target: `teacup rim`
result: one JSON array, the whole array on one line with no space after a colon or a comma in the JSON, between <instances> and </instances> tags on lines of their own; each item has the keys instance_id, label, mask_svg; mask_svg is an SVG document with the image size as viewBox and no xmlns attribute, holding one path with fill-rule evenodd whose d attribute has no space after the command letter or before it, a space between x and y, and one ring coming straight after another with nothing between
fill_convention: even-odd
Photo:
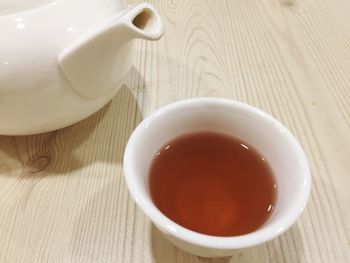
<instances>
[{"instance_id":1,"label":"teacup rim","mask_svg":"<svg viewBox=\"0 0 350 263\"><path fill-rule=\"evenodd\" d=\"M311 177L309 165L305 154L299 142L289 130L279 121L267 113L251 105L235 100L223 98L211 97L194 98L186 99L171 103L156 110L143 120L136 128L131 135L125 149L123 164L124 174L127 186L133 198L141 209L154 224L162 229L167 231L179 239L192 244L204 247L224 250L229 249L238 249L245 248L261 244L273 239L281 234L291 227L296 221L306 206L311 190ZM129 176L134 174L133 168L130 163L129 159L135 146L134 141L140 134L150 123L154 119L161 115L195 104L212 105L217 104L230 107L238 107L258 115L270 122L273 122L277 129L281 130L284 134L297 148L298 154L303 161L303 167L304 191L300 191L300 195L296 199L292 208L274 224L266 226L250 233L242 235L229 237L208 235L196 232L183 227L170 219L160 212L154 204L144 199L142 194L138 191L135 176Z\"/></svg>"}]
</instances>

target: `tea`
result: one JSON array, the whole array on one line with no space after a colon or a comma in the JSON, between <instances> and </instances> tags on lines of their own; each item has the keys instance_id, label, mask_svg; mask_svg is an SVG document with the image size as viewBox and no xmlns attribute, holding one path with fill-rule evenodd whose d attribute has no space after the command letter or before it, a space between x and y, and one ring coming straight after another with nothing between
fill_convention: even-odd
<instances>
[{"instance_id":1,"label":"tea","mask_svg":"<svg viewBox=\"0 0 350 263\"><path fill-rule=\"evenodd\" d=\"M276 202L277 190L273 173L264 157L257 152L254 148L236 138L224 134L213 132L197 132L178 137L164 145L155 156L149 172L149 188L153 201L160 211L173 221L188 229L205 234L217 236L232 236L245 234L254 231L264 224L272 213Z\"/></svg>"}]
</instances>

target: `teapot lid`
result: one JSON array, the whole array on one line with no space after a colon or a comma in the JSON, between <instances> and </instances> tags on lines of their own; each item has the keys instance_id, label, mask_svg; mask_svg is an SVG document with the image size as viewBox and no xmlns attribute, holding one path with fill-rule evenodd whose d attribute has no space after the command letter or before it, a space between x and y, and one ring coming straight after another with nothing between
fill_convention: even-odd
<instances>
[{"instance_id":1,"label":"teapot lid","mask_svg":"<svg viewBox=\"0 0 350 263\"><path fill-rule=\"evenodd\" d=\"M0 0L0 16L3 15L7 15L25 11L43 6L50 4L54 4L58 1L61 1L59 0Z\"/></svg>"}]
</instances>

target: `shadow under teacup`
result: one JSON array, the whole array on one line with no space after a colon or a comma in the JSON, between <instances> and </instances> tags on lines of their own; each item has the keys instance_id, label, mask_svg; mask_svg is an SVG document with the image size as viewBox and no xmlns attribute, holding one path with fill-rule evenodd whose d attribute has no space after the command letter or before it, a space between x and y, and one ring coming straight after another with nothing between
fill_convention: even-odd
<instances>
[{"instance_id":1,"label":"shadow under teacup","mask_svg":"<svg viewBox=\"0 0 350 263\"><path fill-rule=\"evenodd\" d=\"M176 102L159 109L140 123L131 136L125 150L124 159L124 173L129 191L138 205L143 211L160 230L169 241L188 252L201 256L210 257L227 256L233 254L235 250L260 244L276 237L285 231L295 222L307 203L311 187L311 178L307 159L300 145L293 135L278 121L266 113L256 108L234 100L215 98L196 98ZM269 164L274 174L278 189L276 205L274 211L266 223L255 231L240 236L224 237L206 235L189 230L174 222L157 209L151 198L148 183L149 170L155 155L164 144L179 136L200 131L209 131L229 134L249 144L262 154Z\"/></svg>"}]
</instances>

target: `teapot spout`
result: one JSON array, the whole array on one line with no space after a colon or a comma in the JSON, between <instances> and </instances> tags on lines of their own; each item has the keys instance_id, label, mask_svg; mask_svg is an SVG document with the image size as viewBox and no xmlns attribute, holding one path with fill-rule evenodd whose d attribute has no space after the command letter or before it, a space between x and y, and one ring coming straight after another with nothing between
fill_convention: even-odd
<instances>
[{"instance_id":1,"label":"teapot spout","mask_svg":"<svg viewBox=\"0 0 350 263\"><path fill-rule=\"evenodd\" d=\"M160 17L159 13L155 10L153 6L145 3L136 6L130 9L127 13L124 18L124 22L129 29L132 37L137 38L149 40L156 40L160 39L164 32L164 28L161 17Z\"/></svg>"},{"instance_id":2,"label":"teapot spout","mask_svg":"<svg viewBox=\"0 0 350 263\"><path fill-rule=\"evenodd\" d=\"M75 40L59 54L58 63L62 73L76 91L82 96L91 99L99 98L107 95L116 90L117 87L121 85L130 68L132 60L132 40L137 38L149 40L157 40L164 34L164 29L162 21L159 14L151 4L143 3L131 7L113 17L107 19L107 20L91 29L86 33Z\"/></svg>"}]
</instances>

